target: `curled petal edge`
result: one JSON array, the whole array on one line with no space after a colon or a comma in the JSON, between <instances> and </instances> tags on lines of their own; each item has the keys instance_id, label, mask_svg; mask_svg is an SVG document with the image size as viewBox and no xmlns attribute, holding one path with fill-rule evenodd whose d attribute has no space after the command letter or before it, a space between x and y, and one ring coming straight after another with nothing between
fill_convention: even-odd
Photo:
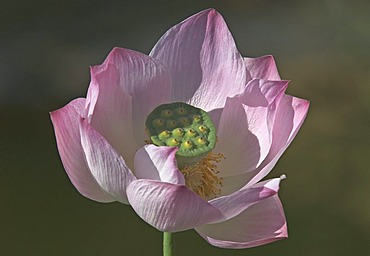
<instances>
[{"instance_id":1,"label":"curled petal edge","mask_svg":"<svg viewBox=\"0 0 370 256\"><path fill-rule=\"evenodd\" d=\"M132 182L127 189L128 200L135 211L142 219L154 227L161 231L172 232L176 232L191 229L204 224L216 222L224 218L223 214L217 209L184 186L165 182L141 179Z\"/></svg>"},{"instance_id":2,"label":"curled petal edge","mask_svg":"<svg viewBox=\"0 0 370 256\"><path fill-rule=\"evenodd\" d=\"M249 207L257 203L278 193L279 189L280 181L286 177L282 175L280 178L276 178L261 182L258 183L252 186L246 186L240 189L240 190L229 195L220 197L209 201L210 204L219 210L225 217L223 221L230 219L238 215Z\"/></svg>"},{"instance_id":3,"label":"curled petal edge","mask_svg":"<svg viewBox=\"0 0 370 256\"><path fill-rule=\"evenodd\" d=\"M282 205L277 195L274 195L248 208L237 216L224 222L215 224L205 225L196 229L199 235L212 245L223 248L240 249L255 247L283 239L288 238L287 224Z\"/></svg>"},{"instance_id":4,"label":"curled petal edge","mask_svg":"<svg viewBox=\"0 0 370 256\"><path fill-rule=\"evenodd\" d=\"M141 148L136 152L135 159L135 174L137 178L142 179L160 180L161 181L181 185L185 185L185 180L183 175L180 171L177 166L177 161L175 155L178 149L177 147L167 147L163 146L159 147L151 144L145 146Z\"/></svg>"}]
</instances>

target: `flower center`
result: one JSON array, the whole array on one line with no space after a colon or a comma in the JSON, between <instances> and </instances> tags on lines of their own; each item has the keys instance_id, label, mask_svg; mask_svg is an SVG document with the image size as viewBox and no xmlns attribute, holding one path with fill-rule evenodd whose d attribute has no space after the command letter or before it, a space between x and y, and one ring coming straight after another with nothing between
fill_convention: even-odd
<instances>
[{"instance_id":1,"label":"flower center","mask_svg":"<svg viewBox=\"0 0 370 256\"><path fill-rule=\"evenodd\" d=\"M221 154L215 154L211 152L199 162L193 165L186 166L186 167L180 171L184 174L187 187L204 199L209 200L215 198L221 192L222 182L222 178L218 177L217 175L219 172L217 167L217 163L221 161L225 157Z\"/></svg>"},{"instance_id":2,"label":"flower center","mask_svg":"<svg viewBox=\"0 0 370 256\"><path fill-rule=\"evenodd\" d=\"M175 146L179 148L176 154L179 169L184 175L186 182L186 186L203 198L208 199L213 198L220 193L220 189L222 185L222 180L217 176L218 172L216 164L223 158L222 154L215 154L211 153L215 146L217 140L215 127L208 113L201 109L197 108L185 103L177 102L175 103L159 105L149 114L146 120L146 131L149 136L152 143L158 146Z\"/></svg>"}]
</instances>

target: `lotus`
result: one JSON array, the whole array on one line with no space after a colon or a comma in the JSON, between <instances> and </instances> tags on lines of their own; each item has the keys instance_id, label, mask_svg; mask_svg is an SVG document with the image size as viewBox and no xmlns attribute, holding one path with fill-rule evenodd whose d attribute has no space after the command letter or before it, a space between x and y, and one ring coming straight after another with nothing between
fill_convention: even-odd
<instances>
[{"instance_id":1,"label":"lotus","mask_svg":"<svg viewBox=\"0 0 370 256\"><path fill-rule=\"evenodd\" d=\"M103 203L116 201L130 205L142 219L158 230L170 233L193 229L211 245L226 248L248 248L272 242L287 237L287 226L282 205L278 197L279 183L286 176L260 181L270 172L301 127L308 110L310 102L285 94L289 81L281 79L272 56L254 58L242 57L222 16L212 8L196 14L169 29L157 42L149 55L122 48L114 48L103 63L91 68L91 79L86 98L77 98L58 110L51 112L58 149L64 168L73 185L85 197Z\"/></svg>"}]
</instances>

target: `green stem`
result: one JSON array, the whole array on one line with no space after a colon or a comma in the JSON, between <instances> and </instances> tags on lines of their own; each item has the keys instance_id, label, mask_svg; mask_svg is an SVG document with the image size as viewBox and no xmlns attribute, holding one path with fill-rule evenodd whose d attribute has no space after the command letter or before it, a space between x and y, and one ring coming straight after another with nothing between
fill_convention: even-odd
<instances>
[{"instance_id":1,"label":"green stem","mask_svg":"<svg viewBox=\"0 0 370 256\"><path fill-rule=\"evenodd\" d=\"M173 234L168 232L164 232L163 235L163 256L174 256L173 236Z\"/></svg>"}]
</instances>

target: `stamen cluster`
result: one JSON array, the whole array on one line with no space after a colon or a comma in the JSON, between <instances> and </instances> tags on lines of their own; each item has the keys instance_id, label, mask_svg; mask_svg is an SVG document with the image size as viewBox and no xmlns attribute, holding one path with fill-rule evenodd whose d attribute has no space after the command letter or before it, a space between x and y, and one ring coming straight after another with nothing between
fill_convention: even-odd
<instances>
[{"instance_id":1,"label":"stamen cluster","mask_svg":"<svg viewBox=\"0 0 370 256\"><path fill-rule=\"evenodd\" d=\"M188 166L181 170L184 175L187 187L205 200L209 200L215 198L221 192L222 182L222 178L218 177L218 173L219 173L217 165L221 160L225 158L223 154L215 154L211 152L199 162L194 165Z\"/></svg>"}]
</instances>

